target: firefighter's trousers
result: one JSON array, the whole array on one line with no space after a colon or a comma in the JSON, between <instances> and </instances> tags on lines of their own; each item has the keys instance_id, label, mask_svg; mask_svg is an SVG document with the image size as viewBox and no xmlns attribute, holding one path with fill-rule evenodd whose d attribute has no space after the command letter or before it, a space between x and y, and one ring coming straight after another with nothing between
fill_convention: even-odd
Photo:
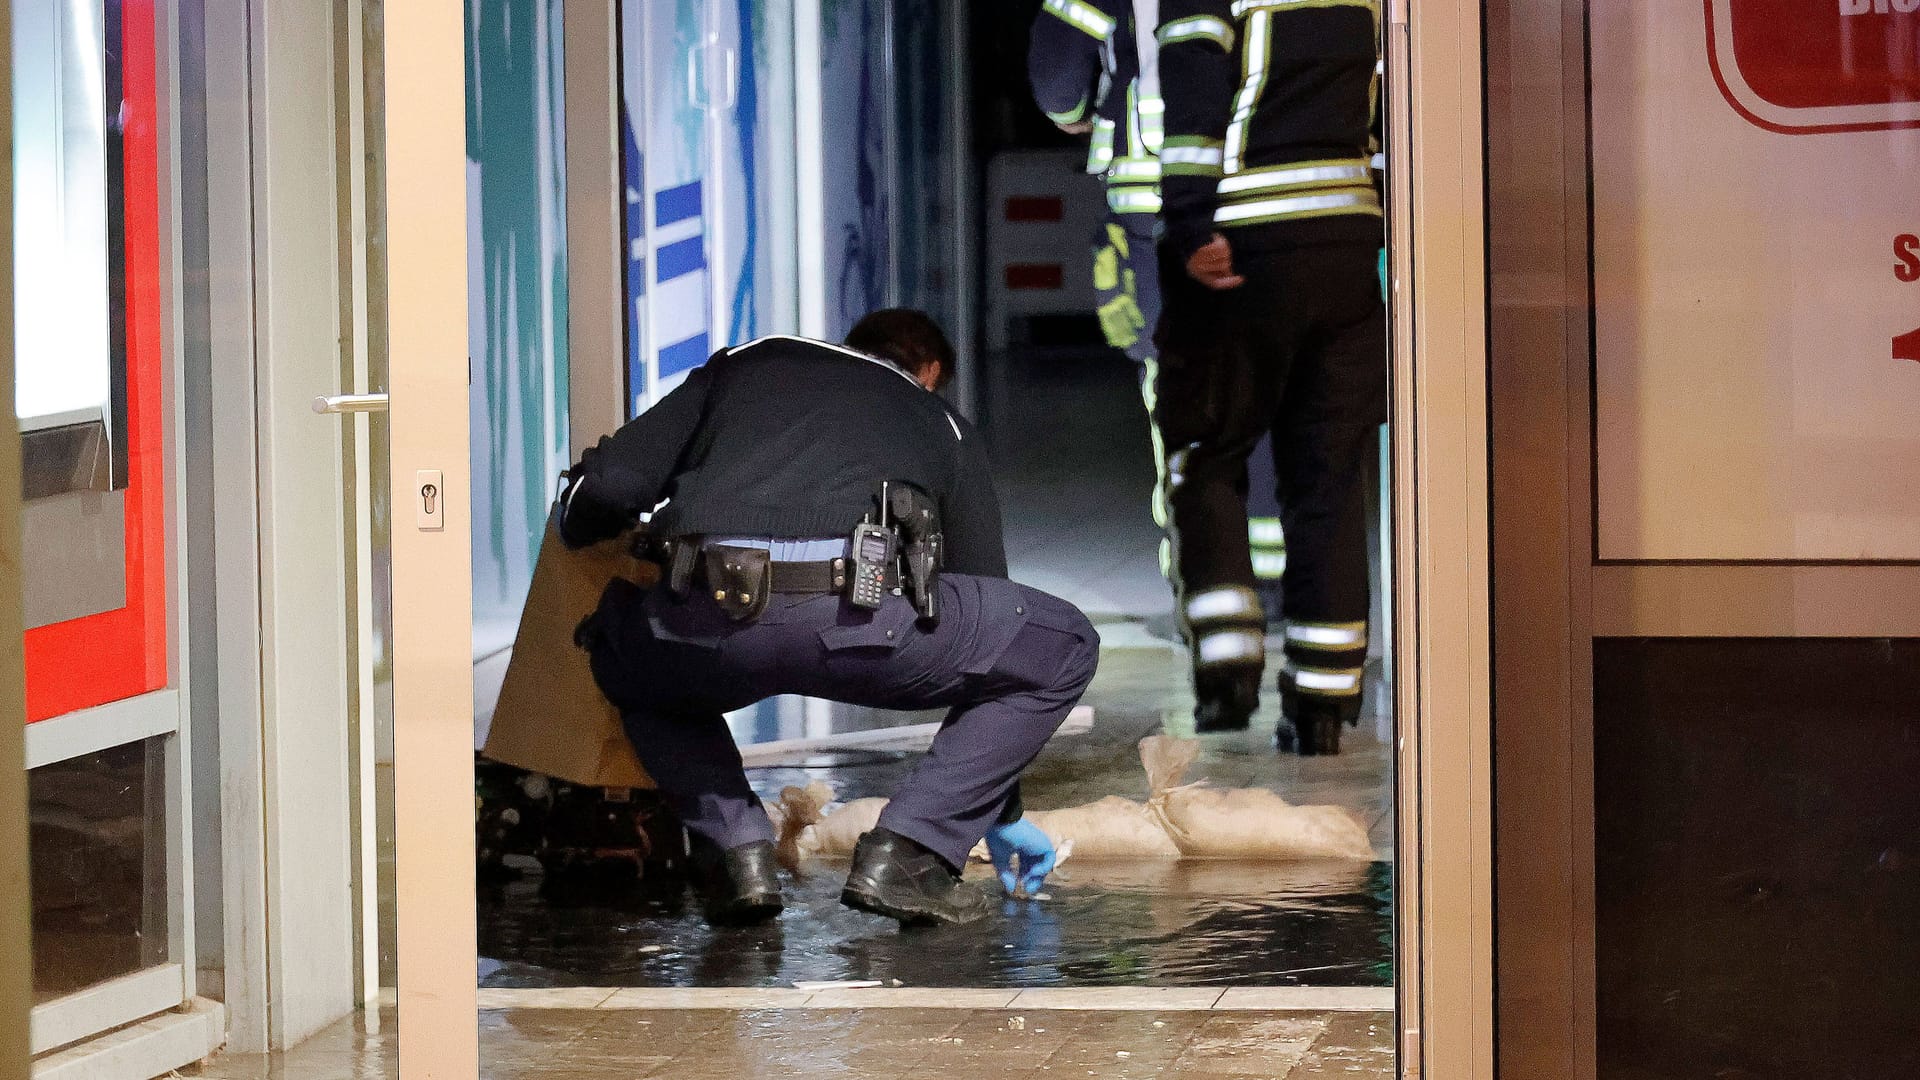
<instances>
[{"instance_id":1,"label":"firefighter's trousers","mask_svg":"<svg viewBox=\"0 0 1920 1080\"><path fill-rule=\"evenodd\" d=\"M1335 245L1267 251L1235 251L1235 268L1247 283L1220 293L1198 285L1172 257L1160 267L1165 298L1153 399L1155 418L1167 454L1168 496L1176 588L1198 678L1215 671L1252 672L1256 681L1265 664L1264 620L1255 586L1247 529L1247 459L1270 431L1277 500L1288 552L1283 582L1285 665L1279 681L1285 715L1295 718L1302 707L1334 710L1350 722L1360 710L1367 645L1369 598L1365 481L1386 411L1387 354L1376 245Z\"/></svg>"},{"instance_id":2,"label":"firefighter's trousers","mask_svg":"<svg viewBox=\"0 0 1920 1080\"><path fill-rule=\"evenodd\" d=\"M1157 361L1152 335L1162 313L1162 291L1154 239L1156 220L1152 213L1115 214L1102 223L1094 239L1094 281L1099 317L1106 340L1141 365L1142 389L1152 424ZM1255 577L1265 592L1274 593L1285 564L1285 542L1273 493L1270 447L1264 441L1250 459L1247 528ZM1156 427L1151 431L1157 475L1152 504L1155 521L1165 531L1169 525L1166 497L1165 443ZM1171 577L1171 545L1162 543L1161 571Z\"/></svg>"}]
</instances>

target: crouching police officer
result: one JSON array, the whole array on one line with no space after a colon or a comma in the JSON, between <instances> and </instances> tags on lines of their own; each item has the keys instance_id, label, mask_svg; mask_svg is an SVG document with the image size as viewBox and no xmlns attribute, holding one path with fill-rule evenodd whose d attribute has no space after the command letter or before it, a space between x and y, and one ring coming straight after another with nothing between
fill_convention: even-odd
<instances>
[{"instance_id":1,"label":"crouching police officer","mask_svg":"<svg viewBox=\"0 0 1920 1080\"><path fill-rule=\"evenodd\" d=\"M774 695L803 695L877 708L951 710L928 752L857 847L842 902L907 923L973 921L990 911L990 899L958 878L971 849L985 836L1009 889L1036 890L1053 864L1053 851L1040 831L1022 820L1017 780L1085 691L1097 663L1098 638L1082 612L1063 600L1008 581L999 507L980 437L933 392L953 367L953 351L936 325L919 311L887 310L866 316L841 346L789 337L770 337L719 352L656 405L584 454L562 496L561 534L571 546L617 537L651 511L647 533L668 571L651 593L616 579L579 632L600 687L620 710L637 755L689 832L709 918L725 924L769 919L782 909L770 820L750 787L723 715Z\"/></svg>"}]
</instances>

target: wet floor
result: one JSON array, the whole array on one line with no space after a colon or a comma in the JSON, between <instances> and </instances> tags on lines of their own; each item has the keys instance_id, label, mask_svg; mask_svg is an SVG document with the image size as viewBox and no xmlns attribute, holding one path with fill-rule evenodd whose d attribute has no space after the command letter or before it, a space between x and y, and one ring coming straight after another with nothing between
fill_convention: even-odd
<instances>
[{"instance_id":1,"label":"wet floor","mask_svg":"<svg viewBox=\"0 0 1920 1080\"><path fill-rule=\"evenodd\" d=\"M1389 985L1391 981L1392 817L1391 726L1377 705L1388 697L1377 662L1368 690L1375 707L1338 757L1305 759L1275 753L1270 738L1278 715L1271 690L1249 733L1207 737L1187 780L1276 791L1291 803L1343 805L1367 824L1380 863L1173 862L1132 866L1069 861L1048 885L1049 901L1009 906L1002 918L955 930L909 932L839 906L836 868L822 864L788 891L789 910L773 928L719 931L707 927L680 887L646 882L615 887L550 886L535 876L481 890L480 907L482 986L777 986L799 981L879 980L938 987ZM1149 794L1135 744L1150 733L1192 734L1185 654L1172 639L1171 596L1157 566L1158 535L1147 509L1153 475L1144 420L1129 366L1029 374L993 426L1015 577L1064 596L1090 612L1103 637L1101 670L1085 701L1095 710L1092 731L1057 737L1023 778L1023 799L1034 811L1075 806L1117 794L1140 800ZM918 755L910 751L816 745L784 754L751 756L754 787L771 803L783 787L825 781L840 801L892 794ZM939 720L938 715L900 715L796 699L765 702L728 718L737 740L748 747Z\"/></svg>"},{"instance_id":2,"label":"wet floor","mask_svg":"<svg viewBox=\"0 0 1920 1080\"><path fill-rule=\"evenodd\" d=\"M843 865L811 861L806 878L788 885L788 911L771 927L723 930L709 928L678 882L549 882L536 875L481 890L481 985L489 987L634 986L781 986L804 981L877 980L926 987L1179 986L1375 986L1391 984L1392 872L1386 861L1096 863L1069 859L1048 885L1046 901L1006 902L1001 917L970 927L906 931L838 904ZM1022 782L1031 809L1075 806L1110 794L1147 795L1136 744L1144 735L1179 727L1188 713L1175 650L1109 650L1088 701L1096 714L1091 731L1056 737ZM1384 856L1392 850L1388 753L1367 729L1349 732L1347 752L1336 758L1299 759L1272 750L1270 703L1247 734L1208 737L1190 777L1225 786L1266 786L1294 802L1342 804L1372 826L1374 847ZM770 801L786 786L825 780L843 800L890 794L918 756L906 750L799 750L750 772L757 789ZM734 718L743 741L758 742L917 722L926 718L776 702ZM993 882L978 866L972 872L989 888Z\"/></svg>"},{"instance_id":3,"label":"wet floor","mask_svg":"<svg viewBox=\"0 0 1920 1080\"><path fill-rule=\"evenodd\" d=\"M632 986L768 987L867 979L921 987L1177 986L1254 985L1374 986L1391 984L1391 874L1387 864L1187 862L1070 865L1050 884L1046 901L1005 901L1003 916L974 926L900 931L891 922L847 909L838 902L841 868L826 863L788 890L789 911L765 927L718 930L708 927L677 890L665 895L635 885L624 898L601 896L578 907L548 901L537 882L515 883L488 900L481 944L482 960L483 987Z\"/></svg>"}]
</instances>

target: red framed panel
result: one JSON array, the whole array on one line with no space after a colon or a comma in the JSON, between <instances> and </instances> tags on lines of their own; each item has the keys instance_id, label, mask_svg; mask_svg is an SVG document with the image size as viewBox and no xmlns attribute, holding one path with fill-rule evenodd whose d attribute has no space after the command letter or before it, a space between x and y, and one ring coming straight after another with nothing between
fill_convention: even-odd
<instances>
[{"instance_id":1,"label":"red framed panel","mask_svg":"<svg viewBox=\"0 0 1920 1080\"><path fill-rule=\"evenodd\" d=\"M118 49L122 72L124 258L128 480L124 498L126 604L121 609L29 630L25 636L28 723L158 690L167 685L167 599L163 453L165 436L162 388L165 359L162 340L155 17L153 0L107 0L121 7L121 41L108 43L109 52Z\"/></svg>"},{"instance_id":2,"label":"red framed panel","mask_svg":"<svg viewBox=\"0 0 1920 1080\"><path fill-rule=\"evenodd\" d=\"M1714 80L1729 106L1755 126L1776 133L1798 135L1897 130L1920 127L1913 104L1920 99L1920 0L1705 0L1708 58Z\"/></svg>"}]
</instances>

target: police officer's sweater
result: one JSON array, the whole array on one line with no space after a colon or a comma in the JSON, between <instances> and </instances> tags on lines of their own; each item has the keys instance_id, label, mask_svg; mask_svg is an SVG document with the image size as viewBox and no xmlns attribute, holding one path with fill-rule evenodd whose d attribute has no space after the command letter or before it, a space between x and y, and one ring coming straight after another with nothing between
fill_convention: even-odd
<instances>
[{"instance_id":1,"label":"police officer's sweater","mask_svg":"<svg viewBox=\"0 0 1920 1080\"><path fill-rule=\"evenodd\" d=\"M1377 109L1378 0L1160 0L1159 69L1167 117L1161 159L1165 243L1183 260L1220 231L1237 247L1280 248L1323 243L1380 244L1383 231L1381 207L1371 167Z\"/></svg>"},{"instance_id":2,"label":"police officer's sweater","mask_svg":"<svg viewBox=\"0 0 1920 1080\"><path fill-rule=\"evenodd\" d=\"M979 435L942 400L893 364L834 345L789 337L770 337L718 352L652 408L599 442L583 461L575 499L590 498L627 521L652 510L651 529L664 536L828 538L847 535L869 510L882 480L913 482L939 500L948 572L1005 578L1007 568L997 496Z\"/></svg>"}]
</instances>

